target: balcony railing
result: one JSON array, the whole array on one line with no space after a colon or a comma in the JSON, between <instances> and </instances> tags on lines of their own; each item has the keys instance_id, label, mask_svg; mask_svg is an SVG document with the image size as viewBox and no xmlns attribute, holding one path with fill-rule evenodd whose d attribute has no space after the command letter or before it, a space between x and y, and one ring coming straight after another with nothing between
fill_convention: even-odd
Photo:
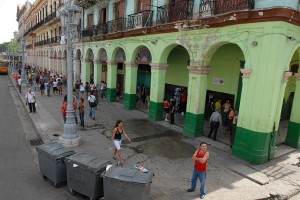
<instances>
[{"instance_id":1,"label":"balcony railing","mask_svg":"<svg viewBox=\"0 0 300 200\"><path fill-rule=\"evenodd\" d=\"M118 19L107 22L107 32L110 33L117 32L121 32L126 30L126 18L118 18Z\"/></svg>"},{"instance_id":2,"label":"balcony railing","mask_svg":"<svg viewBox=\"0 0 300 200\"><path fill-rule=\"evenodd\" d=\"M227 12L240 10L247 9L252 9L254 8L255 0L218 0L220 1L214 0L201 0L200 4L199 13L200 18L202 17L206 17L218 14L222 14Z\"/></svg>"},{"instance_id":3,"label":"balcony railing","mask_svg":"<svg viewBox=\"0 0 300 200\"><path fill-rule=\"evenodd\" d=\"M156 22L157 24L161 24L173 22L177 21L188 20L192 18L193 14L193 12L194 0L182 0L184 1L180 1L162 6L158 7L157 8L157 17Z\"/></svg>"},{"instance_id":4,"label":"balcony railing","mask_svg":"<svg viewBox=\"0 0 300 200\"><path fill-rule=\"evenodd\" d=\"M146 10L144 11L130 15L127 16L127 30L139 28L146 27L151 27L152 23L153 13L151 10Z\"/></svg>"}]
</instances>

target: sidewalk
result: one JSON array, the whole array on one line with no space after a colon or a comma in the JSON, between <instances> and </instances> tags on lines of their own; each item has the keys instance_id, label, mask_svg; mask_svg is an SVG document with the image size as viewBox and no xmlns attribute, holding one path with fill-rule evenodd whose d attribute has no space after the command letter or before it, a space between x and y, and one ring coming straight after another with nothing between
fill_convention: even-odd
<instances>
[{"instance_id":1,"label":"sidewalk","mask_svg":"<svg viewBox=\"0 0 300 200\"><path fill-rule=\"evenodd\" d=\"M129 111L125 110L123 105L119 103L110 103L102 98L96 112L96 120L91 120L88 116L88 107L85 114L86 130L82 130L78 126L78 132L82 139L82 143L77 147L72 148L77 152L84 152L98 156L113 161L112 157L113 153L113 146L110 139L114 125L118 118L124 121L125 130L133 142L131 144L124 140L122 152L128 166L138 163L153 170L155 174L151 187L151 200L169 200L173 199L188 200L199 200L199 181L196 192L190 193L185 192L190 186L190 181L193 168L193 162L191 157L202 140L209 144L210 158L208 163L207 182L207 195L205 199L210 200L229 199L227 200L240 199L250 200L259 199L286 199L294 195L300 191L300 150L292 150L284 145L281 146L282 152L289 152L263 165L252 165L229 154L231 150L228 145L202 137L192 139L182 136L182 127L174 125L170 125L164 122L153 122L149 121L145 113L135 110ZM60 107L63 101L63 96L41 96L39 92L35 92L37 96L37 113L28 113L28 114L45 144L51 141L58 141L58 137L63 134L63 120L61 114ZM24 93L20 96L25 106ZM62 93L66 93L66 87ZM88 105L86 99L84 104ZM23 87L22 91L26 91Z\"/></svg>"}]
</instances>

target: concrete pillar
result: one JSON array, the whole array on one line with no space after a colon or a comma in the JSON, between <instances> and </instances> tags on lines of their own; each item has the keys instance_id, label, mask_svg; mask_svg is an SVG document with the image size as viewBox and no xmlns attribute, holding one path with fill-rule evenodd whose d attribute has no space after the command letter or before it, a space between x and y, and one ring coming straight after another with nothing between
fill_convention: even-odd
<instances>
[{"instance_id":1,"label":"concrete pillar","mask_svg":"<svg viewBox=\"0 0 300 200\"><path fill-rule=\"evenodd\" d=\"M83 80L82 80L85 85L86 82L90 82L90 61L86 59L87 60L83 61L82 77Z\"/></svg>"},{"instance_id":2,"label":"concrete pillar","mask_svg":"<svg viewBox=\"0 0 300 200\"><path fill-rule=\"evenodd\" d=\"M184 135L188 136L189 137L197 137L202 135L203 133L204 112L205 110L205 103L207 87L207 76L210 70L210 68L200 67L189 66L188 68L189 72L189 76L187 105L185 123L184 131Z\"/></svg>"},{"instance_id":3,"label":"concrete pillar","mask_svg":"<svg viewBox=\"0 0 300 200\"><path fill-rule=\"evenodd\" d=\"M117 72L117 63L116 63L112 61L107 61L107 85L106 96L109 102L115 102L116 100L116 90Z\"/></svg>"},{"instance_id":4,"label":"concrete pillar","mask_svg":"<svg viewBox=\"0 0 300 200\"><path fill-rule=\"evenodd\" d=\"M125 64L126 75L125 78L125 105L124 103L125 109L130 110L136 109L136 96L137 78L137 73L138 67L135 63L127 62Z\"/></svg>"},{"instance_id":5,"label":"concrete pillar","mask_svg":"<svg viewBox=\"0 0 300 200\"><path fill-rule=\"evenodd\" d=\"M296 81L296 86L295 90L294 97L291 114L288 128L288 132L286 137L285 144L294 148L300 149L300 114L299 110L300 106L300 73L295 73Z\"/></svg>"},{"instance_id":6,"label":"concrete pillar","mask_svg":"<svg viewBox=\"0 0 300 200\"><path fill-rule=\"evenodd\" d=\"M94 61L94 82L96 86L100 85L102 74L102 62L98 61ZM99 89L101 88L96 88Z\"/></svg>"},{"instance_id":7,"label":"concrete pillar","mask_svg":"<svg viewBox=\"0 0 300 200\"><path fill-rule=\"evenodd\" d=\"M156 121L162 120L163 118L163 104L165 84L165 78L168 65L166 64L156 64L152 63L150 64L151 68L151 78L150 99L150 106L148 116L149 119Z\"/></svg>"}]
</instances>

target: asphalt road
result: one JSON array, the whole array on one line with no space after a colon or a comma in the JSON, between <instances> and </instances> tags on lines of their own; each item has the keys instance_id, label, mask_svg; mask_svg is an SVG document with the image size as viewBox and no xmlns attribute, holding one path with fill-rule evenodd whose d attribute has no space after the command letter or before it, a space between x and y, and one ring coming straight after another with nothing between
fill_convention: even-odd
<instances>
[{"instance_id":1,"label":"asphalt road","mask_svg":"<svg viewBox=\"0 0 300 200\"><path fill-rule=\"evenodd\" d=\"M2 75L0 78L0 127L0 187L0 200L50 200L59 199L63 200L74 199L84 199L86 198L75 196L77 197L71 196L66 185L63 185L59 188L55 188L48 180L44 180L40 172L37 164L35 147L31 147L29 140L38 137L32 123L28 117L29 114L33 114L24 109L14 87L7 76Z\"/></svg>"}]
</instances>

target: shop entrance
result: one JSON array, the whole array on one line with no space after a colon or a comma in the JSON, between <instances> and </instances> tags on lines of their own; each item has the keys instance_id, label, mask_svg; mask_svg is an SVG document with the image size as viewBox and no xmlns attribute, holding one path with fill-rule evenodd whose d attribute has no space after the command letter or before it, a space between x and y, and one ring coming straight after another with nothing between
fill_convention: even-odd
<instances>
[{"instance_id":1,"label":"shop entrance","mask_svg":"<svg viewBox=\"0 0 300 200\"><path fill-rule=\"evenodd\" d=\"M149 111L148 107L149 103L150 92L151 80L151 66L148 64L140 64L138 65L137 78L137 87L136 91L137 101L136 103L137 109L147 112Z\"/></svg>"}]
</instances>

